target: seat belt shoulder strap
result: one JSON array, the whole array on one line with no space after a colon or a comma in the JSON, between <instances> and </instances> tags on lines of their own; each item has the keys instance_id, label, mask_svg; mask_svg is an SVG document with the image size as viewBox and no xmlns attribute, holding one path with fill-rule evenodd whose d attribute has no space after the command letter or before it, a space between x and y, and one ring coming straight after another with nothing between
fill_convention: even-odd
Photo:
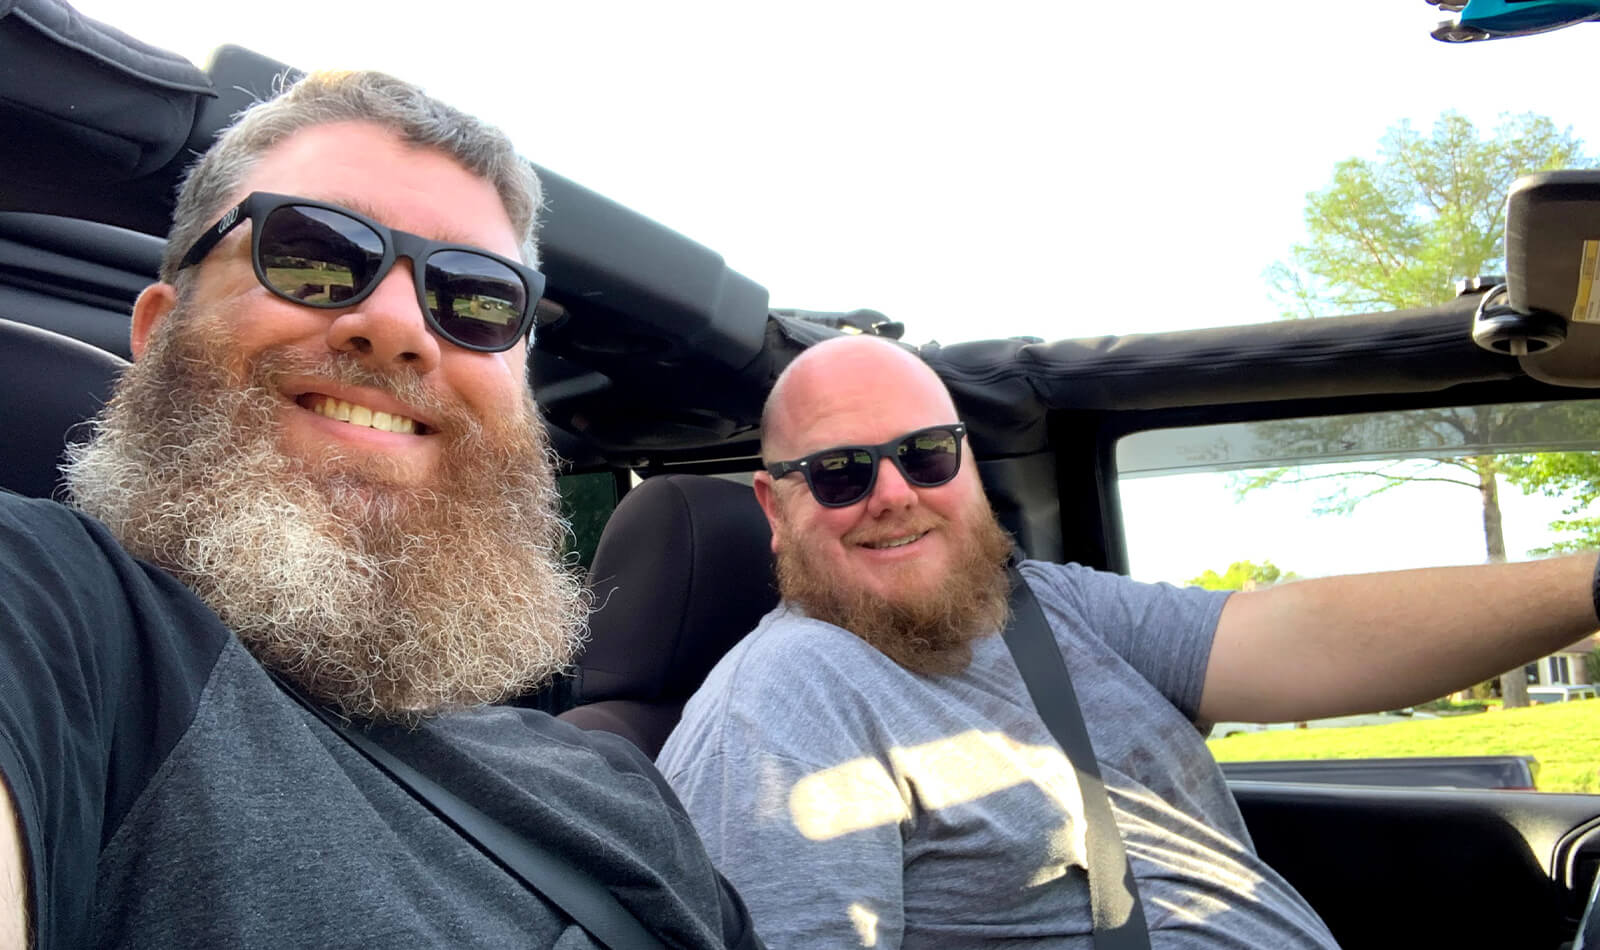
<instances>
[{"instance_id":1,"label":"seat belt shoulder strap","mask_svg":"<svg viewBox=\"0 0 1600 950\"><path fill-rule=\"evenodd\" d=\"M343 722L282 678L274 675L281 688L341 737L372 764L529 889L550 901L608 950L664 950L664 944L615 898L601 883L563 857L518 834L471 805L397 757L349 723Z\"/></svg>"},{"instance_id":2,"label":"seat belt shoulder strap","mask_svg":"<svg viewBox=\"0 0 1600 950\"><path fill-rule=\"evenodd\" d=\"M1148 933L1131 868L1115 820L1066 664L1042 609L1015 563L1008 568L1011 584L1010 615L1003 637L1038 713L1072 765L1080 790L1087 824L1088 874L1096 950L1149 950Z\"/></svg>"}]
</instances>

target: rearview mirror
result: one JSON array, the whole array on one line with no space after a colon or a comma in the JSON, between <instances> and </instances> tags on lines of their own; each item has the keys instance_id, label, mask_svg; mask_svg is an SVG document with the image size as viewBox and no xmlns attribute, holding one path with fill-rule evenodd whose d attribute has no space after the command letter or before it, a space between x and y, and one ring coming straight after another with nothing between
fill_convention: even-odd
<instances>
[{"instance_id":1,"label":"rearview mirror","mask_svg":"<svg viewBox=\"0 0 1600 950\"><path fill-rule=\"evenodd\" d=\"M1549 322L1555 331L1565 328L1565 341L1559 345L1518 356L1525 371L1536 379L1560 385L1600 387L1600 170L1557 170L1520 177L1509 191L1506 221L1506 284L1503 304L1511 311Z\"/></svg>"}]
</instances>

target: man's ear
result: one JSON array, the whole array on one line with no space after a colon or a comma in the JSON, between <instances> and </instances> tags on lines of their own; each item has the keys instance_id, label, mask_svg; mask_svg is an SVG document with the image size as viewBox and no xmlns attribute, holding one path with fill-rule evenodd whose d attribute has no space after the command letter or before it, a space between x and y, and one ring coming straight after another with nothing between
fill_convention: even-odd
<instances>
[{"instance_id":1,"label":"man's ear","mask_svg":"<svg viewBox=\"0 0 1600 950\"><path fill-rule=\"evenodd\" d=\"M150 333L175 307L177 300L177 290L169 283L156 283L145 288L138 297L133 309L130 336L130 349L135 360L140 359L145 351Z\"/></svg>"},{"instance_id":2,"label":"man's ear","mask_svg":"<svg viewBox=\"0 0 1600 950\"><path fill-rule=\"evenodd\" d=\"M779 527L780 523L777 510L776 487L770 475L764 471L759 471L754 474L753 487L757 498L769 523L771 531L771 547L774 554L778 553L779 541Z\"/></svg>"}]
</instances>

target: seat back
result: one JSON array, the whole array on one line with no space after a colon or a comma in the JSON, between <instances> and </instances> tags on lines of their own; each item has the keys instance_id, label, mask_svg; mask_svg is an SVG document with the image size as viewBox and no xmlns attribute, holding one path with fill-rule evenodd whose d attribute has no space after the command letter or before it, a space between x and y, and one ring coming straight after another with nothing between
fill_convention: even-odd
<instances>
[{"instance_id":1,"label":"seat back","mask_svg":"<svg viewBox=\"0 0 1600 950\"><path fill-rule=\"evenodd\" d=\"M48 498L56 496L60 483L59 467L67 440L85 433L80 424L95 414L109 397L116 378L128 364L120 358L83 342L43 329L0 318L0 402L7 431L0 457L0 487L30 497Z\"/></svg>"},{"instance_id":2,"label":"seat back","mask_svg":"<svg viewBox=\"0 0 1600 950\"><path fill-rule=\"evenodd\" d=\"M590 571L590 586L595 598L588 645L580 661L576 706L560 716L582 727L612 732L626 737L653 758L680 717L683 706L719 659L777 603L768 525L750 487L736 482L699 475L667 475L648 479L625 496L603 530Z\"/></svg>"}]
</instances>

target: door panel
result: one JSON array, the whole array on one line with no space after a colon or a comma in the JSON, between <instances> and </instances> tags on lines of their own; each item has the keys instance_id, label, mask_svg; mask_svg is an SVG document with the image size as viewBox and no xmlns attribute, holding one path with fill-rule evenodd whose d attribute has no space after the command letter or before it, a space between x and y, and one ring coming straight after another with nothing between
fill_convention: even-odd
<instances>
[{"instance_id":1,"label":"door panel","mask_svg":"<svg viewBox=\"0 0 1600 950\"><path fill-rule=\"evenodd\" d=\"M1258 782L1232 782L1233 789L1261 857L1283 874L1316 908L1345 948L1482 946L1545 950L1572 938L1600 850L1576 838L1600 819L1600 797L1516 792L1321 786Z\"/></svg>"}]
</instances>

